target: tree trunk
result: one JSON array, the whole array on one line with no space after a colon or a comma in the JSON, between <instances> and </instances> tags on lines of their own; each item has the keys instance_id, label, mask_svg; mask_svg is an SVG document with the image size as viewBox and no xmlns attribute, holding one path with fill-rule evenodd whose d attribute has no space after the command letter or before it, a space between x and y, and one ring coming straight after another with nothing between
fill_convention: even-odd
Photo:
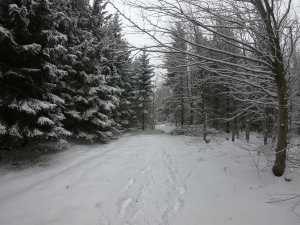
<instances>
[{"instance_id":1,"label":"tree trunk","mask_svg":"<svg viewBox=\"0 0 300 225\"><path fill-rule=\"evenodd\" d=\"M251 130L250 125L250 115L248 112L246 119L246 137L247 143L249 143L250 137L250 128Z\"/></svg>"},{"instance_id":2,"label":"tree trunk","mask_svg":"<svg viewBox=\"0 0 300 225\"><path fill-rule=\"evenodd\" d=\"M219 99L217 91L216 90L214 94L215 102L215 129L218 130L219 130L219 125L217 117L219 116Z\"/></svg>"},{"instance_id":3,"label":"tree trunk","mask_svg":"<svg viewBox=\"0 0 300 225\"><path fill-rule=\"evenodd\" d=\"M235 126L236 128L235 123L235 117L232 121L232 128L231 126L232 134L232 142L236 141L235 140Z\"/></svg>"},{"instance_id":4,"label":"tree trunk","mask_svg":"<svg viewBox=\"0 0 300 225\"><path fill-rule=\"evenodd\" d=\"M278 106L278 125L276 153L276 157L275 162L273 168L273 172L275 176L281 176L284 172L286 160L286 152L288 132L288 122L287 93L287 85L286 81L284 63L283 56L283 52L281 49L281 38L278 33L278 27L272 23L272 20L270 19L270 15L274 15L273 7L269 3L269 1L251 1L258 11L265 25L265 29L267 36L269 52L274 60L273 59L272 67L273 67L272 71L275 76L275 81L277 94Z\"/></svg>"},{"instance_id":5,"label":"tree trunk","mask_svg":"<svg viewBox=\"0 0 300 225\"><path fill-rule=\"evenodd\" d=\"M264 123L264 145L267 145L268 136L269 132L269 111L268 107L265 108Z\"/></svg>"},{"instance_id":6,"label":"tree trunk","mask_svg":"<svg viewBox=\"0 0 300 225\"><path fill-rule=\"evenodd\" d=\"M182 76L181 78L181 128L183 127L184 123L184 81Z\"/></svg>"},{"instance_id":7,"label":"tree trunk","mask_svg":"<svg viewBox=\"0 0 300 225\"><path fill-rule=\"evenodd\" d=\"M208 127L207 120L207 111L205 95L204 81L204 77L203 72L201 69L200 76L201 80L200 87L202 102L202 106L203 122L203 140L207 143L211 142L207 138L208 133L207 128Z\"/></svg>"},{"instance_id":8,"label":"tree trunk","mask_svg":"<svg viewBox=\"0 0 300 225\"><path fill-rule=\"evenodd\" d=\"M207 129L207 118L206 105L204 106L203 119L203 140L207 143L211 142L209 141L211 140L207 139L208 132Z\"/></svg>"},{"instance_id":9,"label":"tree trunk","mask_svg":"<svg viewBox=\"0 0 300 225\"><path fill-rule=\"evenodd\" d=\"M239 126L240 128L239 123L239 116L237 116L235 120L236 120L236 139L239 139Z\"/></svg>"},{"instance_id":10,"label":"tree trunk","mask_svg":"<svg viewBox=\"0 0 300 225\"><path fill-rule=\"evenodd\" d=\"M236 141L235 140L235 135L237 131L237 116L236 118L237 105L236 107L237 103L236 100L234 100L232 110L232 117L233 115L232 124L232 128L231 126L232 134L232 142Z\"/></svg>"},{"instance_id":11,"label":"tree trunk","mask_svg":"<svg viewBox=\"0 0 300 225\"><path fill-rule=\"evenodd\" d=\"M192 101L190 104L191 109L190 114L190 125L193 125L194 123L194 107Z\"/></svg>"},{"instance_id":12,"label":"tree trunk","mask_svg":"<svg viewBox=\"0 0 300 225\"><path fill-rule=\"evenodd\" d=\"M143 111L142 118L142 130L146 129L145 128L145 113Z\"/></svg>"},{"instance_id":13,"label":"tree trunk","mask_svg":"<svg viewBox=\"0 0 300 225\"><path fill-rule=\"evenodd\" d=\"M182 96L181 105L181 127L183 127L184 123L184 105L183 98Z\"/></svg>"},{"instance_id":14,"label":"tree trunk","mask_svg":"<svg viewBox=\"0 0 300 225\"><path fill-rule=\"evenodd\" d=\"M189 112L189 123L187 124L192 125L193 125L193 107L192 98L191 85L190 76L188 73L186 77L187 78L186 83L187 81L187 96L189 107L190 107Z\"/></svg>"},{"instance_id":15,"label":"tree trunk","mask_svg":"<svg viewBox=\"0 0 300 225\"><path fill-rule=\"evenodd\" d=\"M203 138L206 143L208 143L211 141L207 139L208 132L207 129L207 112L206 103L204 95L204 87L202 83L201 87L202 85L201 89L203 90L201 90L202 94L202 105L203 121Z\"/></svg>"},{"instance_id":16,"label":"tree trunk","mask_svg":"<svg viewBox=\"0 0 300 225\"><path fill-rule=\"evenodd\" d=\"M286 152L288 132L288 119L287 96L287 88L285 76L284 71L284 65L277 62L276 73L275 81L276 83L278 99L278 129L277 136L276 157L275 162L273 168L273 172L275 176L281 176L284 172L286 160Z\"/></svg>"},{"instance_id":17,"label":"tree trunk","mask_svg":"<svg viewBox=\"0 0 300 225\"><path fill-rule=\"evenodd\" d=\"M230 112L230 107L229 103L230 105L229 98L229 88L227 88L227 92L226 99L227 107L226 105L227 109L227 133L230 133L230 124L229 120L230 114L229 116Z\"/></svg>"},{"instance_id":18,"label":"tree trunk","mask_svg":"<svg viewBox=\"0 0 300 225\"><path fill-rule=\"evenodd\" d=\"M155 94L153 90L153 107L152 120L152 124L151 129L155 129L156 114L155 99Z\"/></svg>"}]
</instances>

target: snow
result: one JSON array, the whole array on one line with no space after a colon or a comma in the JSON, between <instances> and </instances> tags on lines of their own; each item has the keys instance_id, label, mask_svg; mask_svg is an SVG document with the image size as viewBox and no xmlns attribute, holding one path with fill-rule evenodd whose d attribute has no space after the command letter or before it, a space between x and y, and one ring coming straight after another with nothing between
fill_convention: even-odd
<instances>
[{"instance_id":1,"label":"snow","mask_svg":"<svg viewBox=\"0 0 300 225\"><path fill-rule=\"evenodd\" d=\"M21 111L24 111L29 114L34 114L34 115L39 111L45 109L52 109L56 107L56 104L52 104L48 102L35 99L28 99L17 102L15 99L9 106L11 108L16 108Z\"/></svg>"},{"instance_id":2,"label":"snow","mask_svg":"<svg viewBox=\"0 0 300 225\"><path fill-rule=\"evenodd\" d=\"M22 136L19 131L20 131L20 130L17 124L14 125L10 127L12 128L9 129L9 133L11 136L15 136L16 137L21 138Z\"/></svg>"},{"instance_id":3,"label":"snow","mask_svg":"<svg viewBox=\"0 0 300 225\"><path fill-rule=\"evenodd\" d=\"M56 104L59 103L60 104L64 104L65 103L64 99L61 98L56 95L49 93L48 95L51 100Z\"/></svg>"},{"instance_id":4,"label":"snow","mask_svg":"<svg viewBox=\"0 0 300 225\"><path fill-rule=\"evenodd\" d=\"M22 46L26 51L30 51L36 54L37 54L39 53L41 49L41 45L34 43L32 44L26 45L22 45Z\"/></svg>"},{"instance_id":5,"label":"snow","mask_svg":"<svg viewBox=\"0 0 300 225\"><path fill-rule=\"evenodd\" d=\"M106 111L107 110L110 110L115 109L115 105L112 105L114 104L110 101L107 101L107 102L104 107Z\"/></svg>"},{"instance_id":6,"label":"snow","mask_svg":"<svg viewBox=\"0 0 300 225\"><path fill-rule=\"evenodd\" d=\"M56 134L60 133L59 134L61 135L66 136L71 136L72 134L72 133L68 131L63 128L58 126L59 127L55 127L54 129ZM62 139L59 141L64 141L66 140L62 140Z\"/></svg>"},{"instance_id":7,"label":"snow","mask_svg":"<svg viewBox=\"0 0 300 225\"><path fill-rule=\"evenodd\" d=\"M275 203L267 203L274 194L299 194L300 186L299 171L293 171L293 181L285 182L284 177L276 178L269 169L258 174L253 163L256 155L241 148L224 138L213 138L209 144L205 143L201 137L175 136L160 133L156 131L149 134L136 132L126 133L119 139L108 144L84 144L74 140L64 145L57 154L49 154L49 147L39 151L48 153L44 155L39 155L40 163L26 168L20 161L18 166L0 163L0 223L13 225L26 224L34 225L47 224L63 225L67 224L78 225L86 224L109 225L139 225L148 224L152 225L229 224L299 224L300 219L290 210L297 200ZM262 140L252 137L249 146L241 138L235 143L251 148ZM162 124L155 127L166 132L170 132L172 126ZM261 155L260 162L264 166L264 160ZM299 213L300 205L294 209Z\"/></svg>"},{"instance_id":8,"label":"snow","mask_svg":"<svg viewBox=\"0 0 300 225\"><path fill-rule=\"evenodd\" d=\"M57 44L65 42L68 40L67 35L60 33L56 31L50 30L44 30L41 32L47 36L47 41L50 42Z\"/></svg>"},{"instance_id":9,"label":"snow","mask_svg":"<svg viewBox=\"0 0 300 225\"><path fill-rule=\"evenodd\" d=\"M160 130L166 133L170 133L172 131L176 128L174 124L166 123L164 124L157 125L156 124L155 129Z\"/></svg>"},{"instance_id":10,"label":"snow","mask_svg":"<svg viewBox=\"0 0 300 225\"><path fill-rule=\"evenodd\" d=\"M10 9L17 8L18 10L19 7L15 4L10 4L9 7Z\"/></svg>"},{"instance_id":11,"label":"snow","mask_svg":"<svg viewBox=\"0 0 300 225\"><path fill-rule=\"evenodd\" d=\"M286 173L285 180L287 181L291 181L293 176L292 175L291 173L287 174Z\"/></svg>"},{"instance_id":12,"label":"snow","mask_svg":"<svg viewBox=\"0 0 300 225\"><path fill-rule=\"evenodd\" d=\"M82 103L88 104L88 101L84 98L81 96L76 96L74 97L75 101L80 102L84 102Z\"/></svg>"},{"instance_id":13,"label":"snow","mask_svg":"<svg viewBox=\"0 0 300 225\"><path fill-rule=\"evenodd\" d=\"M98 112L98 109L96 108L91 108L87 110L84 112L84 119L86 119L90 117L94 114Z\"/></svg>"},{"instance_id":14,"label":"snow","mask_svg":"<svg viewBox=\"0 0 300 225\"><path fill-rule=\"evenodd\" d=\"M0 124L0 134L2 135L7 133L6 127L1 124L1 121Z\"/></svg>"},{"instance_id":15,"label":"snow","mask_svg":"<svg viewBox=\"0 0 300 225\"><path fill-rule=\"evenodd\" d=\"M0 26L0 33L5 36L10 36L11 34L12 33L1 25Z\"/></svg>"},{"instance_id":16,"label":"snow","mask_svg":"<svg viewBox=\"0 0 300 225\"><path fill-rule=\"evenodd\" d=\"M35 116L36 112L32 107L31 107L29 102L24 102L20 108L20 110L27 112L29 114L34 114Z\"/></svg>"},{"instance_id":17,"label":"snow","mask_svg":"<svg viewBox=\"0 0 300 225\"><path fill-rule=\"evenodd\" d=\"M80 138L84 138L88 140L93 141L93 139L97 138L97 135L90 134L83 132L79 132L79 134L75 137Z\"/></svg>"},{"instance_id":18,"label":"snow","mask_svg":"<svg viewBox=\"0 0 300 225\"><path fill-rule=\"evenodd\" d=\"M42 125L46 124L53 125L54 123L52 120L46 117L39 117L37 121L38 124Z\"/></svg>"},{"instance_id":19,"label":"snow","mask_svg":"<svg viewBox=\"0 0 300 225\"><path fill-rule=\"evenodd\" d=\"M109 126L109 123L107 122L102 121L99 119L95 117L92 121L92 123L96 124L97 125L103 127L101 128L105 128ZM101 131L100 133L102 133Z\"/></svg>"},{"instance_id":20,"label":"snow","mask_svg":"<svg viewBox=\"0 0 300 225\"><path fill-rule=\"evenodd\" d=\"M34 129L34 131L32 133L32 137L37 136L41 136L45 133L43 132L38 129Z\"/></svg>"},{"instance_id":21,"label":"snow","mask_svg":"<svg viewBox=\"0 0 300 225\"><path fill-rule=\"evenodd\" d=\"M68 114L69 114L73 117L79 119L77 120L81 120L82 119L80 115L80 112L74 110L71 110L66 112Z\"/></svg>"},{"instance_id":22,"label":"snow","mask_svg":"<svg viewBox=\"0 0 300 225\"><path fill-rule=\"evenodd\" d=\"M89 95L92 95L97 94L97 93L99 89L98 87L91 87L89 93Z\"/></svg>"}]
</instances>

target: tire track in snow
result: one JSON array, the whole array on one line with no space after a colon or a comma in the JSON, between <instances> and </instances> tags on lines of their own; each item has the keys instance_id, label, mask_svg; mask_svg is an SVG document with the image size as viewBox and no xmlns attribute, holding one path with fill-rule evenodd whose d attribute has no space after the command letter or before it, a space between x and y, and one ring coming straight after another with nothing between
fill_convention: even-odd
<instances>
[{"instance_id":1,"label":"tire track in snow","mask_svg":"<svg viewBox=\"0 0 300 225\"><path fill-rule=\"evenodd\" d=\"M182 198L181 197L186 191L186 186L183 182L183 178L182 180L177 170L172 164L170 155L169 155L165 152L168 151L168 143L167 143L163 146L163 150L161 153L160 157L163 161L165 166L167 169L170 176L170 179L172 183L172 189L171 196L173 200L171 204L169 206L167 210L162 217L162 224L169 224L170 220L175 217L178 211L184 206L184 202Z\"/></svg>"},{"instance_id":2,"label":"tire track in snow","mask_svg":"<svg viewBox=\"0 0 300 225\"><path fill-rule=\"evenodd\" d=\"M181 197L186 193L186 187L176 168L172 163L170 157L166 152L168 151L169 139L165 134L151 139L153 142L146 150L144 167L127 181L121 190L116 202L117 211L116 220L114 221L110 221L106 218L106 224L127 225L132 225L137 224L141 225L146 224L170 224L170 223L184 205L184 201ZM149 138L152 136L142 137L145 138ZM100 214L104 215L105 211Z\"/></svg>"}]
</instances>

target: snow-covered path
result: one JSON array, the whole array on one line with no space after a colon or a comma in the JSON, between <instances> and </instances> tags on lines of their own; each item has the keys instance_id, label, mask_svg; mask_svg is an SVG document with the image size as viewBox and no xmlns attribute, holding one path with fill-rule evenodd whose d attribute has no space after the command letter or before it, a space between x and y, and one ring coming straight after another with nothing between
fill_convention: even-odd
<instances>
[{"instance_id":1,"label":"snow-covered path","mask_svg":"<svg viewBox=\"0 0 300 225\"><path fill-rule=\"evenodd\" d=\"M143 145L138 152L133 152L132 158L136 157L137 160L133 160L140 163L138 170L133 170L130 176L122 187L117 194L117 198L113 201L111 205L107 205L103 204L102 217L102 224L169 224L183 205L183 201L180 197L186 192L186 188L178 172L171 162L170 157L167 153L170 143L168 138L165 134L159 136L141 136L131 139L134 143L134 139L143 139ZM129 141L126 148L129 149L133 147ZM125 167L128 169L127 165L121 165ZM109 216L110 212L115 212Z\"/></svg>"},{"instance_id":2,"label":"snow-covered path","mask_svg":"<svg viewBox=\"0 0 300 225\"><path fill-rule=\"evenodd\" d=\"M75 145L70 149L50 157L54 163L49 167L35 167L23 170L9 171L0 168L0 224L21 225L38 225L42 224L65 225L71 224L76 225L90 224L105 225L143 225L238 224L299 224L300 219L289 210L293 203L270 204L266 203L268 195L278 193L296 193L300 188L299 176L294 173L294 180L289 183L280 178L274 178L270 172L261 173L260 179L252 166L252 159L247 152L240 149L228 142L204 144L200 139L162 134L159 135L129 135L106 145Z\"/></svg>"}]
</instances>

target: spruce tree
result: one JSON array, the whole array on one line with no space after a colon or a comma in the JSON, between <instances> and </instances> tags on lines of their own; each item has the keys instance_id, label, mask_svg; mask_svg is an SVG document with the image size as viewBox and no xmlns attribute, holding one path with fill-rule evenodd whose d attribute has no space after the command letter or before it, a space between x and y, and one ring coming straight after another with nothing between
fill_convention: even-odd
<instances>
[{"instance_id":1,"label":"spruce tree","mask_svg":"<svg viewBox=\"0 0 300 225\"><path fill-rule=\"evenodd\" d=\"M132 88L133 88L131 76L131 66L132 62L130 58L130 53L127 41L123 38L122 31L122 27L120 19L118 14L115 14L109 21L107 25L107 34L104 55L107 60L107 80L110 85L119 89L120 87L121 93L118 97L120 100L119 105L114 112L113 116L116 122L120 124L124 127L129 127L131 122L130 121L134 111L132 109Z\"/></svg>"},{"instance_id":2,"label":"spruce tree","mask_svg":"<svg viewBox=\"0 0 300 225\"><path fill-rule=\"evenodd\" d=\"M187 62L187 55L183 52L187 52L187 44L183 40L186 36L185 28L181 22L177 22L172 30L172 36L171 34L172 42L172 48L179 53L167 53L165 57L165 66L167 69L167 74L166 85L170 87L172 91L172 95L167 100L167 105L169 113L173 114L175 124L180 123L181 127L182 126L188 123L188 108L192 108L189 103L189 92Z\"/></svg>"},{"instance_id":3,"label":"spruce tree","mask_svg":"<svg viewBox=\"0 0 300 225\"><path fill-rule=\"evenodd\" d=\"M151 78L155 75L153 75L153 69L150 64L150 61L149 56L144 50L141 55L135 60L135 70L134 68L135 77L134 77L136 85L135 88L135 105L136 107L137 119L141 127L143 131L150 122L151 118L152 97L153 95Z\"/></svg>"},{"instance_id":4,"label":"spruce tree","mask_svg":"<svg viewBox=\"0 0 300 225\"><path fill-rule=\"evenodd\" d=\"M66 75L66 71L60 70L53 62L64 51L60 46L66 41L66 37L55 29L55 22L53 18L54 13L50 8L50 2L41 0L31 1L3 0L0 6L0 80L0 130L1 146L7 148L39 138L47 138L62 139L66 135L70 135L70 133L64 129L61 122L65 118L60 111L60 105L65 101L56 95L56 89L62 77Z\"/></svg>"},{"instance_id":5,"label":"spruce tree","mask_svg":"<svg viewBox=\"0 0 300 225\"><path fill-rule=\"evenodd\" d=\"M68 62L68 75L63 79L67 87L63 90L63 94L66 101L66 105L63 111L66 117L65 126L73 132L76 137L81 137L89 140L98 139L104 141L110 140L114 132L118 131L117 125L111 117L111 111L115 108L119 100L115 97L119 90L108 85L106 79L104 72L105 71L104 64L106 60L103 56L103 41L105 33L104 26L108 18L104 14L104 9L100 0L94 2L93 8L90 6L88 1L78 1L73 0L65 4L65 12L73 23L73 27L69 30L67 47L68 51L65 58Z\"/></svg>"}]
</instances>

